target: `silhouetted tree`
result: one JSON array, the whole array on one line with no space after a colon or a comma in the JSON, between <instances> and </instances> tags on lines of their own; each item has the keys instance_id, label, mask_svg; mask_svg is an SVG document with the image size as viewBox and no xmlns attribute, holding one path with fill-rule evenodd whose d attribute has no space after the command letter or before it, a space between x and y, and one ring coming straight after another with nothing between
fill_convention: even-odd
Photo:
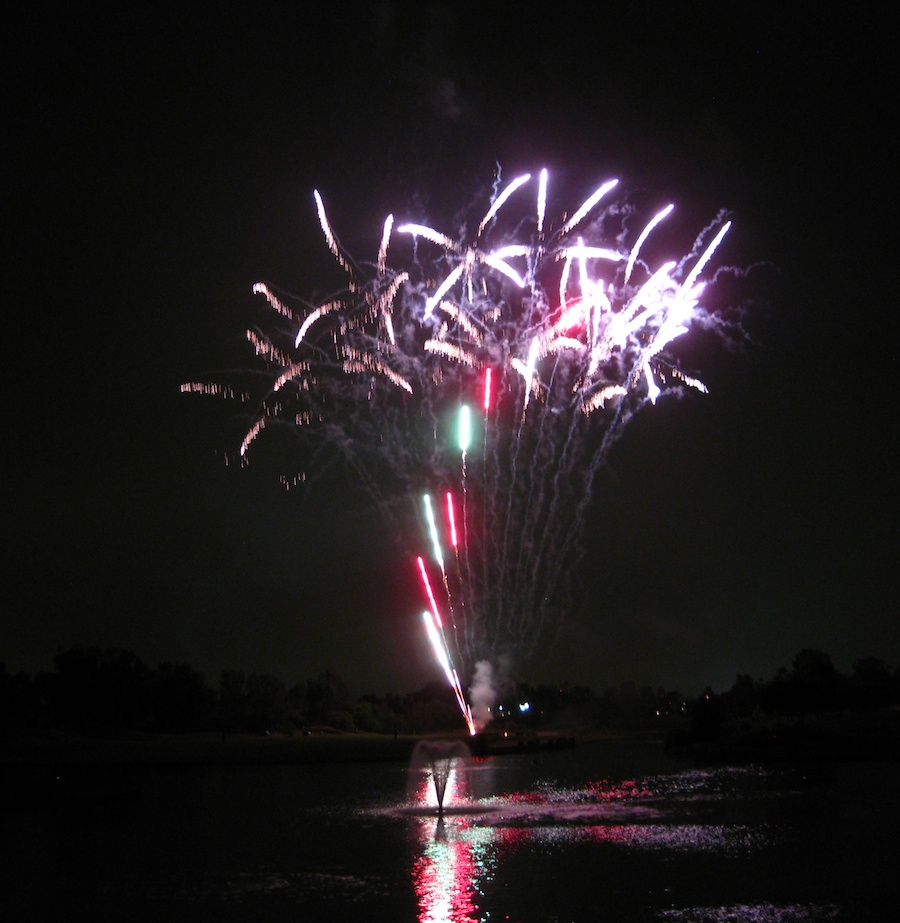
<instances>
[{"instance_id":1,"label":"silhouetted tree","mask_svg":"<svg viewBox=\"0 0 900 923\"><path fill-rule=\"evenodd\" d=\"M247 705L248 711L246 729L254 733L258 733L284 727L287 721L287 698L284 685L280 680L269 674L251 674L247 679Z\"/></svg>"},{"instance_id":2,"label":"silhouetted tree","mask_svg":"<svg viewBox=\"0 0 900 923\"><path fill-rule=\"evenodd\" d=\"M793 710L802 714L815 713L833 710L837 706L839 688L841 684L839 675L828 654L816 649L803 649L794 657L789 682L793 692Z\"/></svg>"},{"instance_id":3,"label":"silhouetted tree","mask_svg":"<svg viewBox=\"0 0 900 923\"><path fill-rule=\"evenodd\" d=\"M27 694L26 688L31 679L25 674L18 674L11 676L7 671L5 663L0 662L0 726L15 726L27 723L25 718Z\"/></svg>"},{"instance_id":4,"label":"silhouetted tree","mask_svg":"<svg viewBox=\"0 0 900 923\"><path fill-rule=\"evenodd\" d=\"M351 706L351 698L348 685L341 677L329 670L319 674L317 678L307 683L307 708L308 716L312 722L343 728L352 727Z\"/></svg>"},{"instance_id":5,"label":"silhouetted tree","mask_svg":"<svg viewBox=\"0 0 900 923\"><path fill-rule=\"evenodd\" d=\"M186 664L161 663L150 675L152 726L153 730L181 732L206 730L210 728L215 704L215 693L207 685L203 675Z\"/></svg>"},{"instance_id":6,"label":"silhouetted tree","mask_svg":"<svg viewBox=\"0 0 900 923\"><path fill-rule=\"evenodd\" d=\"M220 674L219 689L219 720L223 733L243 730L247 709L246 675L242 672L237 670L225 670Z\"/></svg>"},{"instance_id":7,"label":"silhouetted tree","mask_svg":"<svg viewBox=\"0 0 900 923\"><path fill-rule=\"evenodd\" d=\"M305 682L296 683L287 690L285 706L288 720L294 729L301 728L309 723L307 716L307 686Z\"/></svg>"},{"instance_id":8,"label":"silhouetted tree","mask_svg":"<svg viewBox=\"0 0 900 923\"><path fill-rule=\"evenodd\" d=\"M760 704L760 691L751 676L747 674L738 674L734 684L727 696L726 707L732 716L739 719L745 719L751 717L756 711Z\"/></svg>"},{"instance_id":9,"label":"silhouetted tree","mask_svg":"<svg viewBox=\"0 0 900 923\"><path fill-rule=\"evenodd\" d=\"M447 684L439 681L432 681L416 691L406 696L404 704L410 728L414 733L428 733L439 731L459 729L464 726L453 692Z\"/></svg>"},{"instance_id":10,"label":"silhouetted tree","mask_svg":"<svg viewBox=\"0 0 900 923\"><path fill-rule=\"evenodd\" d=\"M793 712L794 706L792 695L792 688L789 683L789 677L786 668L782 666L778 670L773 678L762 686L760 690L760 706L767 715L782 714L789 714Z\"/></svg>"},{"instance_id":11,"label":"silhouetted tree","mask_svg":"<svg viewBox=\"0 0 900 923\"><path fill-rule=\"evenodd\" d=\"M135 654L127 650L115 648L106 649L76 647L58 653L55 658L57 680L54 686L53 714L56 721L86 729L145 728L150 718L150 691L149 670Z\"/></svg>"},{"instance_id":12,"label":"silhouetted tree","mask_svg":"<svg viewBox=\"0 0 900 923\"><path fill-rule=\"evenodd\" d=\"M883 708L892 702L892 678L890 669L884 661L876 657L870 656L856 661L853 667L853 672L848 684L848 703L852 708L867 709Z\"/></svg>"},{"instance_id":13,"label":"silhouetted tree","mask_svg":"<svg viewBox=\"0 0 900 923\"><path fill-rule=\"evenodd\" d=\"M354 706L352 714L355 727L359 730L376 733L390 733L399 729L403 723L402 717L389 703L387 699L372 695L361 696Z\"/></svg>"},{"instance_id":14,"label":"silhouetted tree","mask_svg":"<svg viewBox=\"0 0 900 923\"><path fill-rule=\"evenodd\" d=\"M721 698L714 694L711 688L707 687L698 697L691 710L690 719L690 730L695 739L706 741L714 741L720 737L724 729L725 719Z\"/></svg>"},{"instance_id":15,"label":"silhouetted tree","mask_svg":"<svg viewBox=\"0 0 900 923\"><path fill-rule=\"evenodd\" d=\"M668 702L680 700L682 696L678 692L667 693L661 689L654 690L650 685L638 686L635 682L627 681L616 687L608 687L596 701L595 710L596 722L600 725L616 727L644 727L655 723L662 712L669 709Z\"/></svg>"}]
</instances>

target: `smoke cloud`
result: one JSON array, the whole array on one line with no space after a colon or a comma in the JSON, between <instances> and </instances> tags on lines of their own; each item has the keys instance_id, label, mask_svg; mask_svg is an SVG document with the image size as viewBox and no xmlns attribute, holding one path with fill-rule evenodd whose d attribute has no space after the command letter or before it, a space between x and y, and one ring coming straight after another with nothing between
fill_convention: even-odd
<instances>
[{"instance_id":1,"label":"smoke cloud","mask_svg":"<svg viewBox=\"0 0 900 923\"><path fill-rule=\"evenodd\" d=\"M493 715L492 710L497 698L497 693L492 666L489 661L483 660L475 664L473 681L469 691L469 696L474 722L478 730L483 730L492 719Z\"/></svg>"}]
</instances>

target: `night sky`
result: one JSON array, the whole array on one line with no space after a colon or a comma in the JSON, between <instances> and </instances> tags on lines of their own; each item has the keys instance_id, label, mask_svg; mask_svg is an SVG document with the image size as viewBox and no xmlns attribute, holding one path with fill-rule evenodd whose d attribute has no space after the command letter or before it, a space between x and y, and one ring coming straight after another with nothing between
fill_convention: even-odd
<instances>
[{"instance_id":1,"label":"night sky","mask_svg":"<svg viewBox=\"0 0 900 923\"><path fill-rule=\"evenodd\" d=\"M842 672L866 654L900 664L897 558L897 342L894 107L895 50L875 13L808 6L809 15L759 4L517 5L514 21L482 4L332 4L315 15L294 3L228 16L112 7L101 14L39 7L3 30L2 243L6 377L2 523L4 568L0 655L10 671L51 669L56 650L77 644L130 648L148 663L187 661L215 681L223 667L273 673L290 683L333 669L359 692L407 691L440 676L420 629L418 580L362 497L335 471L326 471L310 493L285 492L262 443L247 469L225 466L243 431L237 408L179 393L180 383L253 362L243 331L262 316L250 286L261 279L311 298L337 280L318 228L311 189L323 191L335 227L350 253L374 254L384 215L414 205L439 219L488 186L499 161L506 177L548 166L558 207L574 207L605 178L675 203L691 237L724 207L736 223L717 261L754 268L726 290L745 301L748 342L740 352L705 341L687 345L712 392L646 408L616 447L597 496L571 617L547 660L513 667L521 680L584 683L598 690L627 679L683 689L728 688L738 672L768 678L804 646L826 650Z\"/></svg>"}]
</instances>

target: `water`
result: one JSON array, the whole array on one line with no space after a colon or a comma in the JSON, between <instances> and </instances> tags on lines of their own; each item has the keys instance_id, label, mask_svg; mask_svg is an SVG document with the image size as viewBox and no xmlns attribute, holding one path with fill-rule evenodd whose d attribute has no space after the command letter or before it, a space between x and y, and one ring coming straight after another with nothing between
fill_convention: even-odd
<instances>
[{"instance_id":1,"label":"water","mask_svg":"<svg viewBox=\"0 0 900 923\"><path fill-rule=\"evenodd\" d=\"M443 822L427 809L435 794L423 776L412 799L407 794L408 770L397 763L212 767L83 767L32 778L22 799L7 789L0 826L4 855L0 873L0 907L22 919L164 920L469 921L664 921L668 923L793 923L894 920L900 902L900 766L892 763L702 769L667 758L658 744L615 742L534 756L520 755L477 761L470 772L449 782Z\"/></svg>"}]
</instances>

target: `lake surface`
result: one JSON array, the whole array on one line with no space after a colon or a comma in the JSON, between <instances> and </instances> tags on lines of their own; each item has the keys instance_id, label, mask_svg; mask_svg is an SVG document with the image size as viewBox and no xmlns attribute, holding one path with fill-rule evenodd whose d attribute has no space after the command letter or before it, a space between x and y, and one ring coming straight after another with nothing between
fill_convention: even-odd
<instances>
[{"instance_id":1,"label":"lake surface","mask_svg":"<svg viewBox=\"0 0 900 923\"><path fill-rule=\"evenodd\" d=\"M900 765L875 763L764 767L702 768L669 758L658 743L605 742L552 753L489 758L450 779L443 822L431 810L435 795L428 779L396 763L195 767L70 767L50 775L19 801L8 791L0 826L4 851L0 904L21 919L161 920L472 921L665 921L669 923L789 923L896 920L900 911Z\"/></svg>"}]
</instances>

